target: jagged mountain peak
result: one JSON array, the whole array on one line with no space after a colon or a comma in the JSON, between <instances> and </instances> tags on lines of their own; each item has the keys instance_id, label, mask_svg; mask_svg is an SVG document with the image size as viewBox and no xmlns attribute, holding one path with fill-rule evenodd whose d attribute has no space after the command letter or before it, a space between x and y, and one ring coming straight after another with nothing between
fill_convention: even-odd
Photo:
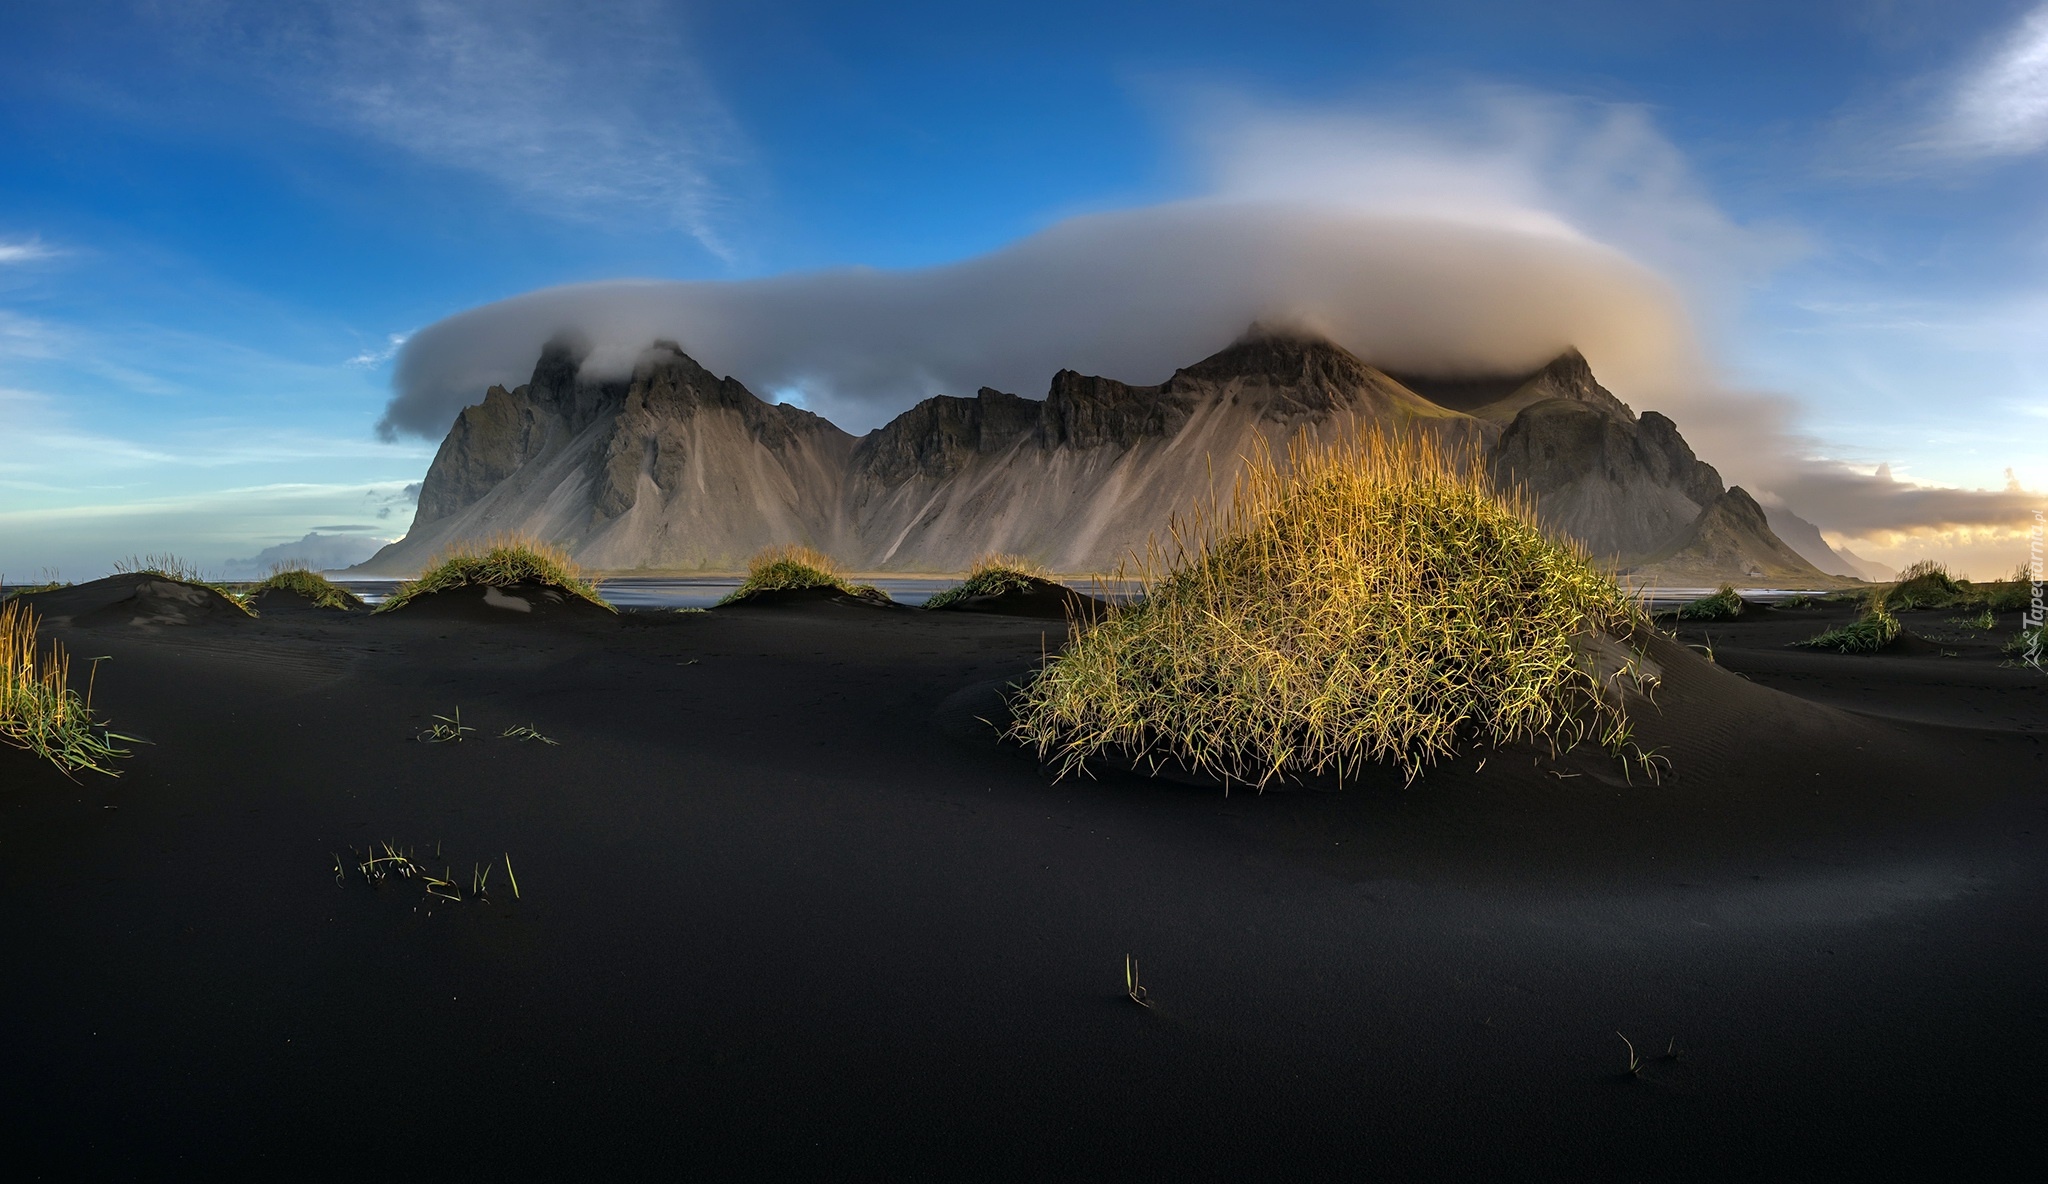
<instances>
[{"instance_id":1,"label":"jagged mountain peak","mask_svg":"<svg viewBox=\"0 0 2048 1184\"><path fill-rule=\"evenodd\" d=\"M1257 321L1224 349L1176 373L1175 377L1215 382L1244 378L1264 378L1280 384L1321 380L1357 383L1374 371L1363 361L1322 334L1304 328Z\"/></svg>"}]
</instances>

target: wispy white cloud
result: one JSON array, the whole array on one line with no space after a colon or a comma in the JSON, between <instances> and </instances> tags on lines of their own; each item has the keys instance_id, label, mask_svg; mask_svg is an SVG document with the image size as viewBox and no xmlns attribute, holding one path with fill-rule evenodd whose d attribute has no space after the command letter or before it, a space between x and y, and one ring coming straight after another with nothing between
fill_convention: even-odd
<instances>
[{"instance_id":1,"label":"wispy white cloud","mask_svg":"<svg viewBox=\"0 0 2048 1184\"><path fill-rule=\"evenodd\" d=\"M32 262L53 257L62 253L55 248L48 246L38 236L25 239L8 240L0 239L0 266Z\"/></svg>"},{"instance_id":2,"label":"wispy white cloud","mask_svg":"<svg viewBox=\"0 0 2048 1184\"><path fill-rule=\"evenodd\" d=\"M1789 226L1740 224L1719 204L1645 107L1476 83L1404 107L1363 109L1296 108L1258 104L1233 93L1195 92L1173 100L1218 192L1231 197L1293 199L1462 221L1503 229L1589 240L1614 247L1690 288L1692 296L1715 298L1778 267L1808 249L1804 235Z\"/></svg>"},{"instance_id":3,"label":"wispy white cloud","mask_svg":"<svg viewBox=\"0 0 2048 1184\"><path fill-rule=\"evenodd\" d=\"M0 307L0 358L41 360L61 356L70 335L60 327L41 319L25 316Z\"/></svg>"},{"instance_id":4,"label":"wispy white cloud","mask_svg":"<svg viewBox=\"0 0 2048 1184\"><path fill-rule=\"evenodd\" d=\"M346 360L345 365L360 368L371 368L392 360L412 334L410 332L388 334L384 347L377 349L363 351Z\"/></svg>"},{"instance_id":5,"label":"wispy white cloud","mask_svg":"<svg viewBox=\"0 0 2048 1184\"><path fill-rule=\"evenodd\" d=\"M2042 5L1998 38L1993 49L1962 76L1952 95L1947 118L1938 129L1940 145L1955 153L1973 156L2009 156L2029 154L2048 146L2048 5Z\"/></svg>"},{"instance_id":6,"label":"wispy white cloud","mask_svg":"<svg viewBox=\"0 0 2048 1184\"><path fill-rule=\"evenodd\" d=\"M170 14L194 55L251 62L264 82L292 98L305 117L371 138L428 162L487 177L552 212L578 217L652 216L680 227L717 255L729 255L724 215L734 178L748 157L744 136L694 57L681 14L652 0L569 5L533 0L323 0L286 5L229 0L215 9Z\"/></svg>"}]
</instances>

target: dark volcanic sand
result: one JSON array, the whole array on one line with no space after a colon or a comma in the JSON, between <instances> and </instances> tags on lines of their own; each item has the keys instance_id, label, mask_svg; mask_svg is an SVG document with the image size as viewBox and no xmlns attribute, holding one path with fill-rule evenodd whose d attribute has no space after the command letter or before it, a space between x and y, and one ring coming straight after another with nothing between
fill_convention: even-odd
<instances>
[{"instance_id":1,"label":"dark volcanic sand","mask_svg":"<svg viewBox=\"0 0 2048 1184\"><path fill-rule=\"evenodd\" d=\"M1056 784L977 721L1062 633L1048 621L817 603L700 614L517 614L476 603L390 615L276 612L254 621L54 629L80 658L103 654L97 701L118 728L147 737L119 780L71 781L0 748L0 1016L0 1105L10 1166L50 1177L151 1178L260 1169L289 1176L1048 1177L1728 1179L1970 1174L2039 1150L2048 1044L2043 678L1982 652L1846 659L1777 649L1841 609L1710 626L1720 670L1667 650L1668 684L1641 729L1677 769L1663 786L1626 785L1599 755L1470 754L1407 789L1385 776L1342 790L1234 794L1120 774ZM335 883L331 855L381 839L444 849L464 887L469 865L510 851L525 897L426 909L413 884ZM414 732L455 707L477 731L460 744L416 744ZM1125 953L1138 954L1155 1010L1122 997ZM1631 1079L1618 1029L1653 1059ZM499 738L531 723L560 747Z\"/></svg>"}]
</instances>

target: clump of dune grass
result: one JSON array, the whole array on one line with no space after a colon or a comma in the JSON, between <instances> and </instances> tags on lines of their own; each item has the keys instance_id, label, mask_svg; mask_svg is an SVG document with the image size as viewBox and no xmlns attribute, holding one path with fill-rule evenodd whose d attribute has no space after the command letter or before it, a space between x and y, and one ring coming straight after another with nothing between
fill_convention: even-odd
<instances>
[{"instance_id":1,"label":"clump of dune grass","mask_svg":"<svg viewBox=\"0 0 2048 1184\"><path fill-rule=\"evenodd\" d=\"M1051 582L1052 576L1041 566L1015 556L990 553L975 559L963 583L938 593L925 602L925 609L942 609L952 604L975 597L1029 592L1040 582Z\"/></svg>"},{"instance_id":2,"label":"clump of dune grass","mask_svg":"<svg viewBox=\"0 0 2048 1184\"><path fill-rule=\"evenodd\" d=\"M405 582L374 611L389 612L420 596L465 587L503 587L525 582L550 586L612 612L617 610L598 594L595 583L563 550L530 538L509 535L478 543L458 543L435 558L416 579Z\"/></svg>"},{"instance_id":3,"label":"clump of dune grass","mask_svg":"<svg viewBox=\"0 0 2048 1184\"><path fill-rule=\"evenodd\" d=\"M2034 583L2034 572L2028 564L2022 563L2003 581L1992 584L1986 590L1988 608L1995 613L2022 611L2031 607Z\"/></svg>"},{"instance_id":4,"label":"clump of dune grass","mask_svg":"<svg viewBox=\"0 0 2048 1184\"><path fill-rule=\"evenodd\" d=\"M1563 750L1589 737L1650 764L1630 743L1629 721L1612 679L1637 672L1638 655L1618 642L1648 624L1638 604L1578 547L1546 539L1526 498L1496 489L1466 448L1429 437L1392 438L1373 432L1338 446L1296 441L1284 467L1264 452L1249 459L1226 510L1200 507L1151 544L1139 565L1145 596L1094 621L1075 621L1070 642L1015 698L1010 736L1036 749L1063 776L1109 750L1154 766L1170 758L1191 771L1258 786L1301 774L1351 775L1369 762L1389 762L1411 779L1468 740L1494 746L1535 740ZM1623 653L1625 670L1602 672L1590 654Z\"/></svg>"},{"instance_id":5,"label":"clump of dune grass","mask_svg":"<svg viewBox=\"0 0 2048 1184\"><path fill-rule=\"evenodd\" d=\"M1678 617L1683 620L1717 621L1734 619L1740 616L1744 607L1742 598L1731 585L1725 584L1714 594L1691 601L1678 610Z\"/></svg>"},{"instance_id":6,"label":"clump of dune grass","mask_svg":"<svg viewBox=\"0 0 2048 1184\"><path fill-rule=\"evenodd\" d=\"M1842 653L1874 653L1889 645L1903 634L1903 626L1889 609L1886 596L1879 594L1871 598L1864 614L1851 623L1824 632L1802 642L1793 643L1796 647L1829 650Z\"/></svg>"},{"instance_id":7,"label":"clump of dune grass","mask_svg":"<svg viewBox=\"0 0 2048 1184\"><path fill-rule=\"evenodd\" d=\"M170 553L157 553L116 560L111 567L116 574L150 575L161 579L203 587L215 592L252 617L258 614L247 602L247 593L204 575L198 566Z\"/></svg>"},{"instance_id":8,"label":"clump of dune grass","mask_svg":"<svg viewBox=\"0 0 2048 1184\"><path fill-rule=\"evenodd\" d=\"M1959 581L1938 561L1923 559L1908 566L1899 573L1899 578L1886 592L1887 604L1898 610L1968 607L1983 598L1963 582Z\"/></svg>"},{"instance_id":9,"label":"clump of dune grass","mask_svg":"<svg viewBox=\"0 0 2048 1184\"><path fill-rule=\"evenodd\" d=\"M266 578L250 587L246 594L251 597L266 591L281 591L302 596L318 607L350 611L365 607L365 602L353 593L303 565L282 564L273 567Z\"/></svg>"},{"instance_id":10,"label":"clump of dune grass","mask_svg":"<svg viewBox=\"0 0 2048 1184\"><path fill-rule=\"evenodd\" d=\"M764 592L827 589L863 599L888 601L887 595L874 586L854 584L844 576L828 556L808 546L790 544L763 549L750 560L747 577L739 586L718 601L718 605L735 604Z\"/></svg>"},{"instance_id":11,"label":"clump of dune grass","mask_svg":"<svg viewBox=\"0 0 2048 1184\"><path fill-rule=\"evenodd\" d=\"M38 647L38 622L32 608L12 602L0 606L0 740L50 761L67 775L82 770L118 776L109 763L129 753L115 742L134 739L114 733L98 723L91 707L91 684L82 699L68 684L69 660L61 646L53 642L46 648Z\"/></svg>"}]
</instances>

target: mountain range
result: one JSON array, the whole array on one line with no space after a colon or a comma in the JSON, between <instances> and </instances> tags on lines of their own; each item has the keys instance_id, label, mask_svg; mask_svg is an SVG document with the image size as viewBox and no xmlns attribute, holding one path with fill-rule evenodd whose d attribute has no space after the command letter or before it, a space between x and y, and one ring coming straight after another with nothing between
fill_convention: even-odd
<instances>
[{"instance_id":1,"label":"mountain range","mask_svg":"<svg viewBox=\"0 0 2048 1184\"><path fill-rule=\"evenodd\" d=\"M1436 433L1471 445L1501 481L1528 490L1547 529L1583 541L1596 557L1638 582L1689 586L1729 581L1819 587L1844 583L1850 567L1789 509L1766 510L1693 453L1668 417L1635 413L1598 383L1587 360L1573 349L1532 373L1454 380L1386 373L1320 336L1256 326L1221 351L1149 387L1061 370L1041 401L984 387L972 397L930 397L860 438L801 408L762 401L733 378L713 375L671 342L656 342L623 380L586 378L570 342L546 345L526 385L494 388L459 414L425 477L410 532L352 571L358 574L411 574L451 543L524 533L560 545L585 566L602 571L732 572L767 545L805 542L859 573L959 572L988 551L1024 556L1060 573L1106 572L1143 545L1176 513L1228 491L1246 457L1262 446L1281 453L1296 434L1346 431L1357 425ZM1771 514L1812 534L1794 548L1773 530Z\"/></svg>"}]
</instances>

